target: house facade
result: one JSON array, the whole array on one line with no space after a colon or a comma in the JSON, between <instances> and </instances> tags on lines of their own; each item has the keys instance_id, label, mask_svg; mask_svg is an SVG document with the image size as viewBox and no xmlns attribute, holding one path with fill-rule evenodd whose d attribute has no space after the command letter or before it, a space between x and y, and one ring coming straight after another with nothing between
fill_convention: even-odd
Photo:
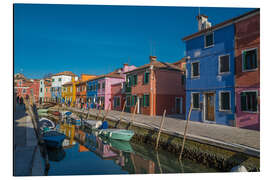
<instances>
[{"instance_id":1,"label":"house facade","mask_svg":"<svg viewBox=\"0 0 270 180\"><path fill-rule=\"evenodd\" d=\"M186 63L186 99L187 97L186 106L187 109L186 114L186 118L187 118L191 104L193 105L190 120L195 121L220 124L234 126L235 124L234 118L235 108L235 94L234 83L235 85L234 76L235 71L234 54L234 35L235 29L234 24L229 21L212 27L211 28L207 20L208 16L202 15L197 16L198 24L208 24L208 28L199 27L200 31L196 33L183 38L186 45L186 54L187 58Z\"/></svg>"},{"instance_id":2,"label":"house facade","mask_svg":"<svg viewBox=\"0 0 270 180\"><path fill-rule=\"evenodd\" d=\"M95 75L82 74L80 78L76 83L75 87L76 91L76 101L77 107L81 107L86 105L87 100L86 95L86 83L87 81L96 77Z\"/></svg>"},{"instance_id":3,"label":"house facade","mask_svg":"<svg viewBox=\"0 0 270 180\"><path fill-rule=\"evenodd\" d=\"M47 81L45 81L44 84L44 102L51 102L52 101L51 92L51 81L49 80Z\"/></svg>"},{"instance_id":4,"label":"house facade","mask_svg":"<svg viewBox=\"0 0 270 180\"><path fill-rule=\"evenodd\" d=\"M103 107L102 108L108 110L106 109L111 109L112 100L111 87L114 84L121 83L125 81L125 77L126 75L124 73L131 70L137 68L133 65L129 66L128 64L124 64L123 68L116 69L115 71L107 74L106 75L102 75L88 81L87 82L87 103L88 101L90 107L94 108L98 105L102 105Z\"/></svg>"},{"instance_id":5,"label":"house facade","mask_svg":"<svg viewBox=\"0 0 270 180\"><path fill-rule=\"evenodd\" d=\"M44 100L45 88L45 84L44 86L45 80L43 79L40 80L39 93L39 101L41 104Z\"/></svg>"},{"instance_id":6,"label":"house facade","mask_svg":"<svg viewBox=\"0 0 270 180\"><path fill-rule=\"evenodd\" d=\"M123 87L125 83L124 82L120 82L122 83L119 83L111 85L111 100L112 98L111 109L113 110L122 111L124 105L125 97L124 89Z\"/></svg>"},{"instance_id":7,"label":"house facade","mask_svg":"<svg viewBox=\"0 0 270 180\"><path fill-rule=\"evenodd\" d=\"M126 88L125 92L127 104L126 111L133 112L137 102L137 108L136 113L144 114L153 116L158 115L162 115L165 108L168 115L169 114L185 114L185 98L184 85L181 78L184 72L178 67L170 63L158 62L155 56L150 56L150 60L149 64L144 65L126 73Z\"/></svg>"},{"instance_id":8,"label":"house facade","mask_svg":"<svg viewBox=\"0 0 270 180\"><path fill-rule=\"evenodd\" d=\"M235 61L236 65L235 80L236 106L236 127L251 129L256 130L260 130L260 99L259 101L260 93L260 11L256 9L256 11L244 16L235 23Z\"/></svg>"},{"instance_id":9,"label":"house facade","mask_svg":"<svg viewBox=\"0 0 270 180\"><path fill-rule=\"evenodd\" d=\"M62 95L62 85L68 82L71 82L72 80L72 78L73 76L76 82L78 80L78 76L77 76L73 73L69 71L65 71L63 72L62 72L52 75L51 80L52 78L52 92L51 90L52 100L55 102L59 102L57 103L63 102Z\"/></svg>"}]
</instances>

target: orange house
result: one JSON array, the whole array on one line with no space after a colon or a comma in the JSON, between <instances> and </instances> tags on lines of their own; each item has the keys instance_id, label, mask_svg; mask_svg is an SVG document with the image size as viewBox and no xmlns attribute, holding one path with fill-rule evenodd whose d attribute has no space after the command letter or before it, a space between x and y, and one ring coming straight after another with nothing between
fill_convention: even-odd
<instances>
[{"instance_id":1,"label":"orange house","mask_svg":"<svg viewBox=\"0 0 270 180\"><path fill-rule=\"evenodd\" d=\"M81 106L85 107L87 101L86 98L86 90L87 92L86 83L87 81L92 79L96 77L96 75L83 74L82 73L80 78L76 83L76 103L77 107L81 107L79 108L83 107Z\"/></svg>"}]
</instances>

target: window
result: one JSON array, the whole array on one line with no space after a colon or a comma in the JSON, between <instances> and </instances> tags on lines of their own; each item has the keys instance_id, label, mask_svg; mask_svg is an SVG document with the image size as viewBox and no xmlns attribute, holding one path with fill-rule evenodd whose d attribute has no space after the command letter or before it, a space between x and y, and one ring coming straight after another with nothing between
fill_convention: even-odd
<instances>
[{"instance_id":1,"label":"window","mask_svg":"<svg viewBox=\"0 0 270 180\"><path fill-rule=\"evenodd\" d=\"M220 74L229 72L230 71L229 66L229 55L225 55L223 56L219 56L219 72Z\"/></svg>"},{"instance_id":2,"label":"window","mask_svg":"<svg viewBox=\"0 0 270 180\"><path fill-rule=\"evenodd\" d=\"M149 81L149 75L150 73L149 72L145 72L144 77L144 84L147 84Z\"/></svg>"},{"instance_id":3,"label":"window","mask_svg":"<svg viewBox=\"0 0 270 180\"><path fill-rule=\"evenodd\" d=\"M40 92L42 92L42 88L40 88Z\"/></svg>"},{"instance_id":4,"label":"window","mask_svg":"<svg viewBox=\"0 0 270 180\"><path fill-rule=\"evenodd\" d=\"M220 92L219 103L220 110L226 111L230 110L230 92Z\"/></svg>"},{"instance_id":5,"label":"window","mask_svg":"<svg viewBox=\"0 0 270 180\"><path fill-rule=\"evenodd\" d=\"M25 91L27 90L23 89L23 93L27 92Z\"/></svg>"},{"instance_id":6,"label":"window","mask_svg":"<svg viewBox=\"0 0 270 180\"><path fill-rule=\"evenodd\" d=\"M149 101L150 103L149 99L149 95L144 95L143 98L143 103L145 107L148 107L149 105Z\"/></svg>"},{"instance_id":7,"label":"window","mask_svg":"<svg viewBox=\"0 0 270 180\"><path fill-rule=\"evenodd\" d=\"M191 75L192 77L196 77L200 76L199 69L199 62L196 62L192 63L191 69L192 73Z\"/></svg>"},{"instance_id":8,"label":"window","mask_svg":"<svg viewBox=\"0 0 270 180\"><path fill-rule=\"evenodd\" d=\"M100 88L100 83L98 83L98 91Z\"/></svg>"},{"instance_id":9,"label":"window","mask_svg":"<svg viewBox=\"0 0 270 180\"><path fill-rule=\"evenodd\" d=\"M244 72L246 70L252 70L257 68L257 49L251 49L253 50L249 50L243 51L242 57L243 59L243 68Z\"/></svg>"},{"instance_id":10,"label":"window","mask_svg":"<svg viewBox=\"0 0 270 180\"><path fill-rule=\"evenodd\" d=\"M133 78L133 85L137 85L137 75L134 75Z\"/></svg>"},{"instance_id":11,"label":"window","mask_svg":"<svg viewBox=\"0 0 270 180\"><path fill-rule=\"evenodd\" d=\"M128 79L128 87L131 87L132 85L132 76L129 76Z\"/></svg>"},{"instance_id":12,"label":"window","mask_svg":"<svg viewBox=\"0 0 270 180\"><path fill-rule=\"evenodd\" d=\"M213 46L214 42L213 35L213 33L208 33L210 34L205 35L205 46L206 48L212 46Z\"/></svg>"},{"instance_id":13,"label":"window","mask_svg":"<svg viewBox=\"0 0 270 180\"><path fill-rule=\"evenodd\" d=\"M56 79L52 79L52 82L56 81L54 80Z\"/></svg>"},{"instance_id":14,"label":"window","mask_svg":"<svg viewBox=\"0 0 270 180\"><path fill-rule=\"evenodd\" d=\"M105 89L105 82L103 82L102 85L102 89Z\"/></svg>"},{"instance_id":15,"label":"window","mask_svg":"<svg viewBox=\"0 0 270 180\"><path fill-rule=\"evenodd\" d=\"M258 106L257 99L257 92L255 91L251 91L247 92L241 92L240 96L241 98L241 111L256 112L257 112L257 104Z\"/></svg>"},{"instance_id":16,"label":"window","mask_svg":"<svg viewBox=\"0 0 270 180\"><path fill-rule=\"evenodd\" d=\"M199 105L199 98L200 94L198 93L192 93L192 100L193 108L195 109L199 109L200 108Z\"/></svg>"},{"instance_id":17,"label":"window","mask_svg":"<svg viewBox=\"0 0 270 180\"><path fill-rule=\"evenodd\" d=\"M59 83L61 80L61 78L58 78Z\"/></svg>"}]
</instances>

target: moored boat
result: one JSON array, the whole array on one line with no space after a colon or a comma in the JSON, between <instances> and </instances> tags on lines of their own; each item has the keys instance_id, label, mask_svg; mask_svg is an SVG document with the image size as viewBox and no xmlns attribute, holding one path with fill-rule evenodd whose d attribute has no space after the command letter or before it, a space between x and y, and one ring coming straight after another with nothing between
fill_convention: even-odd
<instances>
[{"instance_id":1,"label":"moored boat","mask_svg":"<svg viewBox=\"0 0 270 180\"><path fill-rule=\"evenodd\" d=\"M39 125L41 130L43 131L47 131L51 129L54 129L55 127L55 126L54 122L48 119L43 117L44 118L39 119Z\"/></svg>"},{"instance_id":2,"label":"moored boat","mask_svg":"<svg viewBox=\"0 0 270 180\"><path fill-rule=\"evenodd\" d=\"M102 125L102 121L100 120L96 121L98 120L83 120L83 122L84 126L85 126L91 129L97 129Z\"/></svg>"},{"instance_id":3,"label":"moored boat","mask_svg":"<svg viewBox=\"0 0 270 180\"><path fill-rule=\"evenodd\" d=\"M134 134L134 132L130 130L118 129L101 129L99 132L100 135L103 136L107 138L119 140L126 141L130 141L131 137L132 138Z\"/></svg>"},{"instance_id":4,"label":"moored boat","mask_svg":"<svg viewBox=\"0 0 270 180\"><path fill-rule=\"evenodd\" d=\"M46 146L54 148L58 148L61 147L64 140L66 136L63 134L59 132L54 130L49 130L51 131L44 132L43 135L43 139L46 145Z\"/></svg>"}]
</instances>

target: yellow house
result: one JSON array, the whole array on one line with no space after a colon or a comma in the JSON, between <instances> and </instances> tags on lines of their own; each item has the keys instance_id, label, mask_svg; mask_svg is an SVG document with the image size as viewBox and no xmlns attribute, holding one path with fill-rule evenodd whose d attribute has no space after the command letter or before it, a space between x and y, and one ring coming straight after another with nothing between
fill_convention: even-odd
<instances>
[{"instance_id":1,"label":"yellow house","mask_svg":"<svg viewBox=\"0 0 270 180\"><path fill-rule=\"evenodd\" d=\"M62 88L62 97L65 101L66 104L70 104L72 107L75 103L76 97L76 85L74 77L73 77L71 82L65 83Z\"/></svg>"}]
</instances>

